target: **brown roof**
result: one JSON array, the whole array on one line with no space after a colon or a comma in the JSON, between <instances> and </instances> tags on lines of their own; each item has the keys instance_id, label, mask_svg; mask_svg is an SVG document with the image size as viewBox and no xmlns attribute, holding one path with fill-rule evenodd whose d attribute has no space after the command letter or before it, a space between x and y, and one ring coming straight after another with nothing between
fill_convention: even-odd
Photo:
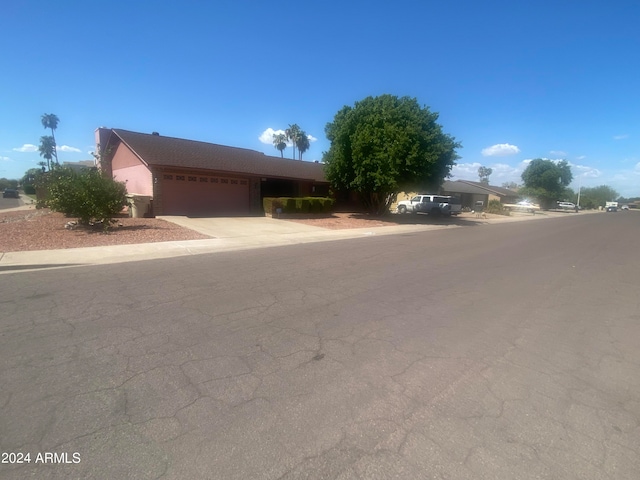
<instances>
[{"instance_id":1,"label":"brown roof","mask_svg":"<svg viewBox=\"0 0 640 480\"><path fill-rule=\"evenodd\" d=\"M277 157L269 156L257 151L196 141L150 134L146 134L117 129L112 129L113 133L123 142L147 165L201 169L205 169L271 177L311 180L318 182L326 182L323 165L319 163L288 159ZM112 136L109 141L114 141Z\"/></svg>"},{"instance_id":2,"label":"brown roof","mask_svg":"<svg viewBox=\"0 0 640 480\"><path fill-rule=\"evenodd\" d=\"M518 192L502 187L493 186L481 183L482 182L476 182L464 180L457 180L455 181L445 181L442 186L441 189L446 192L464 193L483 194L491 193L501 197L518 197Z\"/></svg>"}]
</instances>

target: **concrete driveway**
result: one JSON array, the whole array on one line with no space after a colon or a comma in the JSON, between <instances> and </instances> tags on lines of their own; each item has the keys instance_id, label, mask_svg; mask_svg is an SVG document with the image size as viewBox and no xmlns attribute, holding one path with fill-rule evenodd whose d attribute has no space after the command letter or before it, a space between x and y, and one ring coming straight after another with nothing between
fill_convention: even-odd
<instances>
[{"instance_id":1,"label":"concrete driveway","mask_svg":"<svg viewBox=\"0 0 640 480\"><path fill-rule=\"evenodd\" d=\"M281 235L307 233L311 233L325 231L326 229L303 224L295 222L286 222L268 217L214 217L204 218L181 216L157 216L159 218L212 237L217 238L236 238L260 235Z\"/></svg>"}]
</instances>

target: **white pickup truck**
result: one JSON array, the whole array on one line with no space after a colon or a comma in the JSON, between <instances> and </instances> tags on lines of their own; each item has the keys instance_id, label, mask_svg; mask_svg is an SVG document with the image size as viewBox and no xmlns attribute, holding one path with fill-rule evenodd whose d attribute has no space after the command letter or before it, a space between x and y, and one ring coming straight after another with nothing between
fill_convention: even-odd
<instances>
[{"instance_id":1,"label":"white pickup truck","mask_svg":"<svg viewBox=\"0 0 640 480\"><path fill-rule=\"evenodd\" d=\"M420 194L413 197L409 200L399 202L397 208L397 213L401 214L408 213L425 213L433 215L458 215L461 211L461 203L458 197L429 194Z\"/></svg>"}]
</instances>

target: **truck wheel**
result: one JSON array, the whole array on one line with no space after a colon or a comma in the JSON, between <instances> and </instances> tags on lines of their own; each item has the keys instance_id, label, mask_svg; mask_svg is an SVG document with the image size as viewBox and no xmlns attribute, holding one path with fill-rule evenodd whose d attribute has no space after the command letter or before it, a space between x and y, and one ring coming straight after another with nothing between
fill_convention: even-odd
<instances>
[{"instance_id":1,"label":"truck wheel","mask_svg":"<svg viewBox=\"0 0 640 480\"><path fill-rule=\"evenodd\" d=\"M405 214L406 212L406 206L402 205L401 204L398 208L398 213L401 214Z\"/></svg>"}]
</instances>

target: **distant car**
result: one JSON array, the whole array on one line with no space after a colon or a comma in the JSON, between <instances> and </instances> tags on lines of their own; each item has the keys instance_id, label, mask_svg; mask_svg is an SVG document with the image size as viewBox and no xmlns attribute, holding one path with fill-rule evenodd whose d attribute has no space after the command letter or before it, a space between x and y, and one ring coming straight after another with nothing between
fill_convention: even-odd
<instances>
[{"instance_id":1,"label":"distant car","mask_svg":"<svg viewBox=\"0 0 640 480\"><path fill-rule=\"evenodd\" d=\"M557 204L557 208L563 210L576 210L576 206L574 203L568 202L558 202Z\"/></svg>"},{"instance_id":2,"label":"distant car","mask_svg":"<svg viewBox=\"0 0 640 480\"><path fill-rule=\"evenodd\" d=\"M18 190L12 189L5 189L3 192L3 198L20 198L20 196Z\"/></svg>"},{"instance_id":3,"label":"distant car","mask_svg":"<svg viewBox=\"0 0 640 480\"><path fill-rule=\"evenodd\" d=\"M521 201L514 204L506 204L502 206L505 210L525 212L534 213L540 210L540 206L531 202L527 201Z\"/></svg>"},{"instance_id":4,"label":"distant car","mask_svg":"<svg viewBox=\"0 0 640 480\"><path fill-rule=\"evenodd\" d=\"M617 212L617 207L615 206L610 206L606 207L606 212Z\"/></svg>"},{"instance_id":5,"label":"distant car","mask_svg":"<svg viewBox=\"0 0 640 480\"><path fill-rule=\"evenodd\" d=\"M629 210L629 206L627 205L622 205L621 208L621 210Z\"/></svg>"}]
</instances>

